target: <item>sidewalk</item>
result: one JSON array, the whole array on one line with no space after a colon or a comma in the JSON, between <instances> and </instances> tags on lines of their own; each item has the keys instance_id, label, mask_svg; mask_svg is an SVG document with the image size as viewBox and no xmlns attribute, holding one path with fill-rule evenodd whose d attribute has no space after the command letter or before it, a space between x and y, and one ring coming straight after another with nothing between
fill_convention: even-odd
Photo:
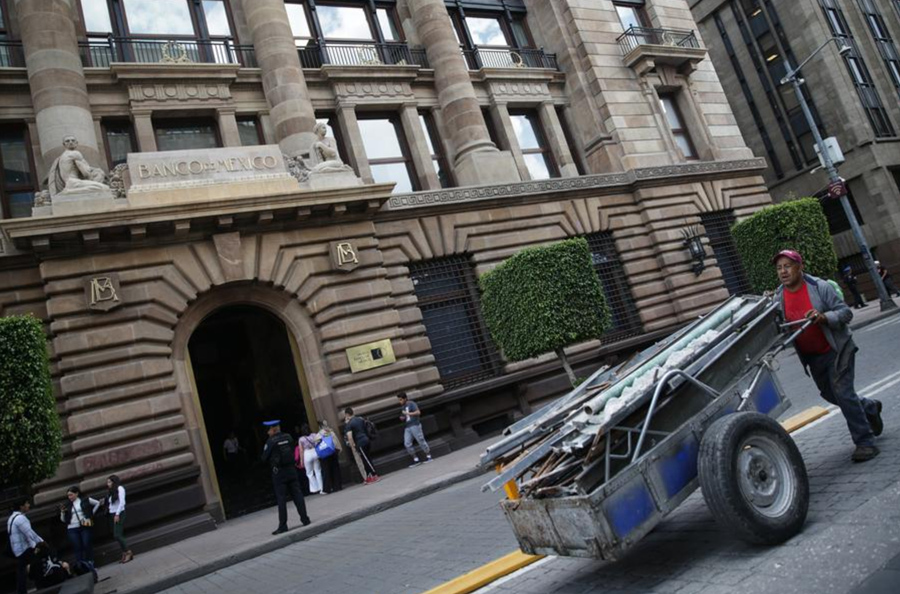
<instances>
[{"instance_id":1,"label":"sidewalk","mask_svg":"<svg viewBox=\"0 0 900 594\"><path fill-rule=\"evenodd\" d=\"M335 494L306 497L307 508L313 524L302 529L292 503L288 503L289 532L278 536L271 535L277 524L277 511L274 507L225 522L216 530L138 555L127 565L113 564L99 568L101 579L109 577L98 584L95 590L98 594L147 594L159 591L281 548L294 542L305 540L340 526L419 498L454 484L476 476L483 472L475 466L488 441L484 441L438 458L432 463L394 472L372 485L352 485Z\"/></svg>"},{"instance_id":2,"label":"sidewalk","mask_svg":"<svg viewBox=\"0 0 900 594\"><path fill-rule=\"evenodd\" d=\"M851 324L851 328L858 329L877 322L894 315L900 313L900 308L884 312L880 311L880 307L877 300L869 303L864 309L852 309L854 316ZM900 303L900 298L895 298L895 302Z\"/></svg>"}]
</instances>

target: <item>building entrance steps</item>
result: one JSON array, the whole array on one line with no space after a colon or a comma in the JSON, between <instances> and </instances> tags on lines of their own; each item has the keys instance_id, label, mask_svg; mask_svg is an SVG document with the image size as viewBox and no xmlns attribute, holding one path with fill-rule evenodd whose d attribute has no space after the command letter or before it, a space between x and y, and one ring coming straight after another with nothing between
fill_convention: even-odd
<instances>
[{"instance_id":1,"label":"building entrance steps","mask_svg":"<svg viewBox=\"0 0 900 594\"><path fill-rule=\"evenodd\" d=\"M367 516L419 498L482 473L476 465L487 444L488 440L436 458L434 463L401 470L382 476L382 480L369 485L353 484L334 494L308 496L305 501L312 524L303 528L292 504L288 505L288 532L277 536L270 535L277 526L277 511L274 507L226 521L215 530L146 552L136 551L135 560L125 565L113 564L99 568L100 578L107 578L96 585L96 594L147 594L169 588L245 560L250 559L312 537Z\"/></svg>"}]
</instances>

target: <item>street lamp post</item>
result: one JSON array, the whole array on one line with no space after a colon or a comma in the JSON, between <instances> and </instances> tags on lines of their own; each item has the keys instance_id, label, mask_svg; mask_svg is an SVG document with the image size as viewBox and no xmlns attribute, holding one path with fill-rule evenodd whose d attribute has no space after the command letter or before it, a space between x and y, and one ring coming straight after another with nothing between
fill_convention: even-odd
<instances>
[{"instance_id":1,"label":"street lamp post","mask_svg":"<svg viewBox=\"0 0 900 594\"><path fill-rule=\"evenodd\" d=\"M839 199L850 225L866 266L875 284L878 294L882 311L893 309L897 307L887 292L874 264L868 245L850 205L846 191L846 187L841 179L818 129L808 105L802 92L801 81L798 77L801 68L811 59L829 44L833 42L841 44L839 52L842 56L853 49L837 37L832 37L822 44L794 69L791 69L788 61L788 73L781 79L781 84L791 83L814 138L831 183L829 187L835 187L841 190Z\"/></svg>"}]
</instances>

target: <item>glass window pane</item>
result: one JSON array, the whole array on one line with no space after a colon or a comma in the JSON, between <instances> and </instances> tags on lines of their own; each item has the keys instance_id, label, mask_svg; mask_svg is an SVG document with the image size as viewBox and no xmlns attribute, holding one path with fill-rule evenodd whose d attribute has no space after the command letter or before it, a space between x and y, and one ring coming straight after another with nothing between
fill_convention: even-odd
<instances>
[{"instance_id":1,"label":"glass window pane","mask_svg":"<svg viewBox=\"0 0 900 594\"><path fill-rule=\"evenodd\" d=\"M34 191L18 192L9 194L9 203L10 211L8 214L9 218L17 218L30 217L32 213L32 209L34 200Z\"/></svg>"},{"instance_id":2,"label":"glass window pane","mask_svg":"<svg viewBox=\"0 0 900 594\"><path fill-rule=\"evenodd\" d=\"M84 18L86 31L90 33L108 33L112 32L112 28L107 0L81 0L81 4Z\"/></svg>"},{"instance_id":3,"label":"glass window pane","mask_svg":"<svg viewBox=\"0 0 900 594\"><path fill-rule=\"evenodd\" d=\"M216 148L219 146L215 127L212 123L180 124L171 124L164 123L155 125L155 129L158 151Z\"/></svg>"},{"instance_id":4,"label":"glass window pane","mask_svg":"<svg viewBox=\"0 0 900 594\"><path fill-rule=\"evenodd\" d=\"M532 46L529 40L526 29L525 23L523 19L517 19L512 22L512 31L516 41L519 46L524 48L528 48Z\"/></svg>"},{"instance_id":5,"label":"glass window pane","mask_svg":"<svg viewBox=\"0 0 900 594\"><path fill-rule=\"evenodd\" d=\"M387 9L379 8L376 11L378 22L383 36L386 41L399 41L400 37L397 31L390 13Z\"/></svg>"},{"instance_id":6,"label":"glass window pane","mask_svg":"<svg viewBox=\"0 0 900 594\"><path fill-rule=\"evenodd\" d=\"M18 185L31 183L32 175L23 132L19 130L4 131L0 137L0 159L3 165L3 176L6 185Z\"/></svg>"},{"instance_id":7,"label":"glass window pane","mask_svg":"<svg viewBox=\"0 0 900 594\"><path fill-rule=\"evenodd\" d=\"M123 0L128 28L131 33L138 34L194 35L194 30L188 5L186 0Z\"/></svg>"},{"instance_id":8,"label":"glass window pane","mask_svg":"<svg viewBox=\"0 0 900 594\"><path fill-rule=\"evenodd\" d=\"M667 121L671 129L680 129L684 127L681 121L672 98L667 96L660 97L660 102L662 109L666 116Z\"/></svg>"},{"instance_id":9,"label":"glass window pane","mask_svg":"<svg viewBox=\"0 0 900 594\"><path fill-rule=\"evenodd\" d=\"M633 26L634 27L640 27L642 26L639 13L637 8L629 6L620 6L616 5L616 10L620 21L624 29L626 30Z\"/></svg>"},{"instance_id":10,"label":"glass window pane","mask_svg":"<svg viewBox=\"0 0 900 594\"><path fill-rule=\"evenodd\" d=\"M498 19L491 18L467 17L465 20L475 45L483 46L508 46L509 44L504 34Z\"/></svg>"},{"instance_id":11,"label":"glass window pane","mask_svg":"<svg viewBox=\"0 0 900 594\"><path fill-rule=\"evenodd\" d=\"M310 38L311 34L304 7L302 4L286 3L285 6L292 31L295 37Z\"/></svg>"},{"instance_id":12,"label":"glass window pane","mask_svg":"<svg viewBox=\"0 0 900 594\"><path fill-rule=\"evenodd\" d=\"M542 148L539 143L537 138L537 134L532 121L527 115L511 115L511 121L521 149L538 149Z\"/></svg>"},{"instance_id":13,"label":"glass window pane","mask_svg":"<svg viewBox=\"0 0 900 594\"><path fill-rule=\"evenodd\" d=\"M242 146L253 146L261 144L259 131L258 129L256 119L242 119L237 121L238 128Z\"/></svg>"},{"instance_id":14,"label":"glass window pane","mask_svg":"<svg viewBox=\"0 0 900 594\"><path fill-rule=\"evenodd\" d=\"M373 178L376 183L396 182L393 193L403 193L412 192L412 184L410 179L408 170L405 163L390 163L388 164L379 164L370 166Z\"/></svg>"},{"instance_id":15,"label":"glass window pane","mask_svg":"<svg viewBox=\"0 0 900 594\"><path fill-rule=\"evenodd\" d=\"M523 157L530 175L533 180L546 179L552 178L544 154L524 154Z\"/></svg>"},{"instance_id":16,"label":"glass window pane","mask_svg":"<svg viewBox=\"0 0 900 594\"><path fill-rule=\"evenodd\" d=\"M388 158L402 158L403 155L395 126L390 120L384 119L372 119L358 121L366 154L369 159Z\"/></svg>"},{"instance_id":17,"label":"glass window pane","mask_svg":"<svg viewBox=\"0 0 900 594\"><path fill-rule=\"evenodd\" d=\"M373 40L373 38L364 9L360 7L338 6L318 6L317 11L324 38L329 39Z\"/></svg>"},{"instance_id":18,"label":"glass window pane","mask_svg":"<svg viewBox=\"0 0 900 594\"><path fill-rule=\"evenodd\" d=\"M203 8L206 20L208 32L210 36L220 36L231 37L231 31L224 0L203 0Z\"/></svg>"},{"instance_id":19,"label":"glass window pane","mask_svg":"<svg viewBox=\"0 0 900 594\"><path fill-rule=\"evenodd\" d=\"M119 164L127 162L127 154L133 151L132 134L129 126L118 125L114 127L110 126L106 128L106 140L111 161L110 166L114 167Z\"/></svg>"},{"instance_id":20,"label":"glass window pane","mask_svg":"<svg viewBox=\"0 0 900 594\"><path fill-rule=\"evenodd\" d=\"M674 133L674 138L681 151L685 158L695 158L696 155L686 134L684 133Z\"/></svg>"}]
</instances>

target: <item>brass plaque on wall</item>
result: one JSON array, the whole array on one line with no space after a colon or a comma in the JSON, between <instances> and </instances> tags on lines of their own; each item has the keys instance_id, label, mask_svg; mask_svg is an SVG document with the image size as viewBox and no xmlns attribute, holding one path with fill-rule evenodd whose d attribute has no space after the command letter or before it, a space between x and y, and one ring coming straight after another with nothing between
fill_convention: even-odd
<instances>
[{"instance_id":1,"label":"brass plaque on wall","mask_svg":"<svg viewBox=\"0 0 900 594\"><path fill-rule=\"evenodd\" d=\"M375 368L396 362L390 338L382 340L348 348L347 347L346 352L352 373Z\"/></svg>"}]
</instances>

